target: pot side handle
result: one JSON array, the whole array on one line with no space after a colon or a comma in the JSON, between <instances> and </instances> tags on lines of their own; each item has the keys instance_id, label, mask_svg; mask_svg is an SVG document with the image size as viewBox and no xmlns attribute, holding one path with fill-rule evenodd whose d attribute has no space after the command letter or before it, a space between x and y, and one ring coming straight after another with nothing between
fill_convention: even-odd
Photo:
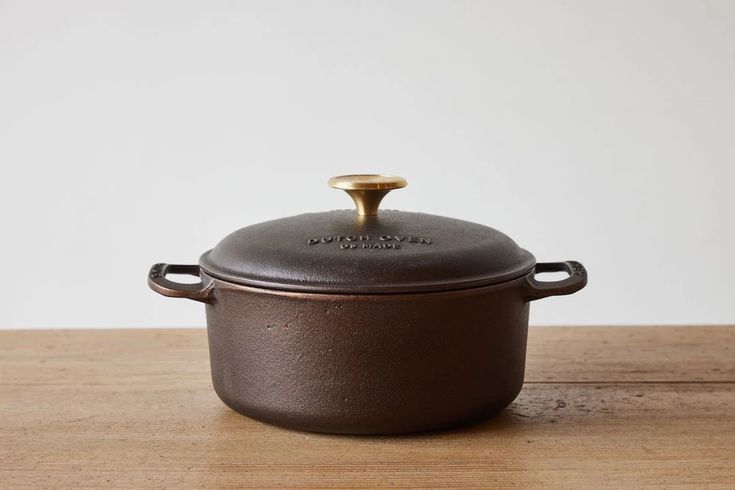
<instances>
[{"instance_id":1,"label":"pot side handle","mask_svg":"<svg viewBox=\"0 0 735 490\"><path fill-rule=\"evenodd\" d=\"M568 295L576 292L584 288L587 283L587 271L581 263L574 261L564 261L566 262L542 263L536 264L534 271L526 277L526 298L530 301L544 298L549 296ZM549 282L543 282L535 279L535 275L544 272L567 272L570 276L559 281Z\"/></svg>"},{"instance_id":2,"label":"pot side handle","mask_svg":"<svg viewBox=\"0 0 735 490\"><path fill-rule=\"evenodd\" d=\"M179 265L173 264L157 263L152 266L148 275L148 284L151 289L160 294L168 297L185 298L207 303L213 301L213 293L214 287L212 279L206 285L201 279L198 283L192 284L178 283L167 279L166 274L185 274L200 277L200 267L197 265Z\"/></svg>"}]
</instances>

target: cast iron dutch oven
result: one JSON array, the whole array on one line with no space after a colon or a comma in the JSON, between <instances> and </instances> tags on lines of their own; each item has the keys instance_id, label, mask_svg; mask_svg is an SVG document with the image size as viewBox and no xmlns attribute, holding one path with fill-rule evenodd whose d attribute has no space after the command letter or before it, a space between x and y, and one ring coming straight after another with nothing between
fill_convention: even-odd
<instances>
[{"instance_id":1,"label":"cast iron dutch oven","mask_svg":"<svg viewBox=\"0 0 735 490\"><path fill-rule=\"evenodd\" d=\"M499 231L479 224L429 214L377 209L386 192L407 185L403 178L377 175L356 175L331 178L330 185L348 191L358 209L303 214L249 226L230 234L200 258L199 265L154 264L147 279L151 288L162 295L187 298L205 303L213 385L220 398L234 410L260 420L291 428L322 432L361 434L403 433L445 428L484 418L507 406L518 395L523 382L530 301L550 296L571 294L583 288L588 280L585 269L578 262L536 263L534 256ZM540 282L534 278L537 272L565 271L569 276L557 282ZM202 278L198 284L180 284L167 279L166 274L190 274Z\"/></svg>"}]
</instances>

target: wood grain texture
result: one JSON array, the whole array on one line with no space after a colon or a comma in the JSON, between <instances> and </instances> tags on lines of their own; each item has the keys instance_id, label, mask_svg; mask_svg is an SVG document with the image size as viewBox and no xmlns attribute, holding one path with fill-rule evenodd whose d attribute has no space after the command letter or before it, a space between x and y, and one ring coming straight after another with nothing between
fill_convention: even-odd
<instances>
[{"instance_id":1,"label":"wood grain texture","mask_svg":"<svg viewBox=\"0 0 735 490\"><path fill-rule=\"evenodd\" d=\"M498 417L484 423L454 431L402 437L348 437L301 433L268 426L231 412L217 398L210 385L205 331L197 330L0 331L0 487L290 487L476 487L629 488L652 487L733 488L735 480L735 327L549 327L531 329L527 381L518 399Z\"/></svg>"}]
</instances>

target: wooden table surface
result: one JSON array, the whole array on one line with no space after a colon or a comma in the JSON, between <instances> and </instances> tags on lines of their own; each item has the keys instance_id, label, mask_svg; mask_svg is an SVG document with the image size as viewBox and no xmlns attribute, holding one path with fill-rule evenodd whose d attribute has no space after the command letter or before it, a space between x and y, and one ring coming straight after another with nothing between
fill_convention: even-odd
<instances>
[{"instance_id":1,"label":"wooden table surface","mask_svg":"<svg viewBox=\"0 0 735 490\"><path fill-rule=\"evenodd\" d=\"M145 330L0 331L0 487L288 487L479 487L629 488L652 487L735 488L735 327L549 327L530 329L526 384L517 400L496 418L481 424L449 432L397 437L331 436L283 430L248 419L227 409L211 390L205 330L199 329Z\"/></svg>"}]
</instances>

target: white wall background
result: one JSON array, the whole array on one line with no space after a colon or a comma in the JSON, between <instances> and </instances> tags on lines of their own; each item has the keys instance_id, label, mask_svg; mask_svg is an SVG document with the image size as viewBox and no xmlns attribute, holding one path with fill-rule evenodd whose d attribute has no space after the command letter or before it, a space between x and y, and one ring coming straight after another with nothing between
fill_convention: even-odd
<instances>
[{"instance_id":1,"label":"white wall background","mask_svg":"<svg viewBox=\"0 0 735 490\"><path fill-rule=\"evenodd\" d=\"M224 235L241 226L286 215L351 206L347 196L324 185L328 176L359 171L396 173L409 179L410 186L387 197L386 206L459 217L501 228L543 261L580 259L590 269L590 286L579 294L534 303L533 324L674 324L735 322L735 219L735 1L344 1L12 1L0 0L0 255L4 264L0 287L0 328L196 326L204 323L201 304L164 298L146 288L146 272L153 262L192 263Z\"/></svg>"}]
</instances>

